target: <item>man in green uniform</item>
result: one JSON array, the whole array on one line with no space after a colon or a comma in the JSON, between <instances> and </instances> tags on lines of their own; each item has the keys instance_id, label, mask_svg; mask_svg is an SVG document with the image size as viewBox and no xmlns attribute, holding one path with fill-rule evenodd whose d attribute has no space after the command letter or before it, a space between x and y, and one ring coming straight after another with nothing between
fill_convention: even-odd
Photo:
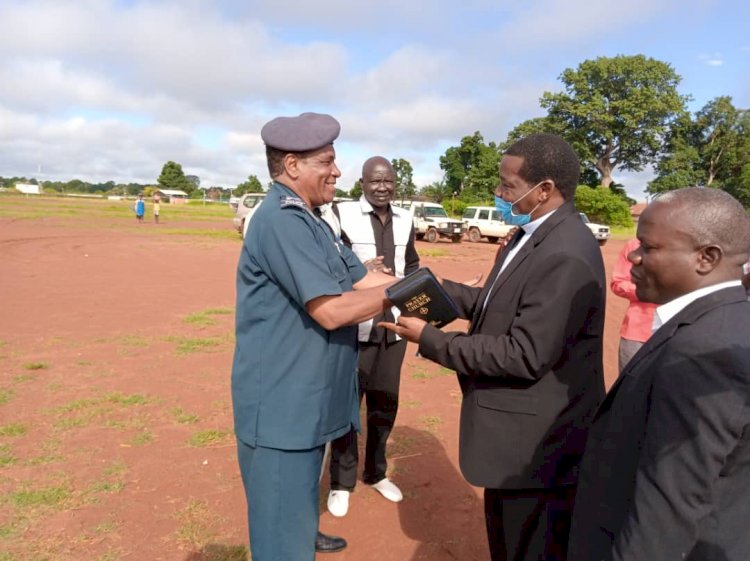
<instances>
[{"instance_id":1,"label":"man in green uniform","mask_svg":"<svg viewBox=\"0 0 750 561\"><path fill-rule=\"evenodd\" d=\"M393 278L381 273L368 272L352 252L337 240L330 228L312 212L314 208L332 201L340 172L335 163L334 143L341 125L330 115L306 113L296 117L279 117L266 124L261 131L273 184L249 225L237 270L236 344L232 376L232 392L239 463L247 499L252 558L258 560L313 561L318 523L319 476L325 443L358 428L357 349L357 324L383 312L389 305L383 289Z\"/></svg>"}]
</instances>

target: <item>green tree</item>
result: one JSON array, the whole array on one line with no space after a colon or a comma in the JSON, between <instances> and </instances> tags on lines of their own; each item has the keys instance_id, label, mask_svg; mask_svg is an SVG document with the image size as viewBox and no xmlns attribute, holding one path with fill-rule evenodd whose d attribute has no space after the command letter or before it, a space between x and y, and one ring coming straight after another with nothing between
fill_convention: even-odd
<instances>
[{"instance_id":1,"label":"green tree","mask_svg":"<svg viewBox=\"0 0 750 561\"><path fill-rule=\"evenodd\" d=\"M363 193L361 185L361 181L358 179L354 184L350 191L349 192L349 197L356 200L357 199L361 197Z\"/></svg>"},{"instance_id":2,"label":"green tree","mask_svg":"<svg viewBox=\"0 0 750 561\"><path fill-rule=\"evenodd\" d=\"M68 181L64 189L64 192L69 193L85 193L89 192L89 184L79 179L73 179Z\"/></svg>"},{"instance_id":3,"label":"green tree","mask_svg":"<svg viewBox=\"0 0 750 561\"><path fill-rule=\"evenodd\" d=\"M637 201L628 196L625 186L621 184L612 182L610 185L609 190L624 200L629 207L637 204ZM583 184L587 184L584 180L579 181ZM593 187L597 187L598 185L588 185Z\"/></svg>"},{"instance_id":4,"label":"green tree","mask_svg":"<svg viewBox=\"0 0 750 561\"><path fill-rule=\"evenodd\" d=\"M160 188L169 189L181 190L191 194L196 188L195 184L189 180L185 175L180 164L172 161L168 161L164 165L157 181Z\"/></svg>"},{"instance_id":5,"label":"green tree","mask_svg":"<svg viewBox=\"0 0 750 561\"><path fill-rule=\"evenodd\" d=\"M246 193L253 192L263 192L263 188L261 183L256 175L249 175L247 180L237 185L237 186L232 192L234 196L240 196Z\"/></svg>"},{"instance_id":6,"label":"green tree","mask_svg":"<svg viewBox=\"0 0 750 561\"><path fill-rule=\"evenodd\" d=\"M422 187L419 191L420 196L435 202L439 203L446 199L451 199L452 193L445 181L436 181L428 185Z\"/></svg>"},{"instance_id":7,"label":"green tree","mask_svg":"<svg viewBox=\"0 0 750 561\"><path fill-rule=\"evenodd\" d=\"M394 197L397 199L403 199L405 200L412 199L416 191L416 186L413 181L413 168L409 161L400 158L390 160L396 176L396 191Z\"/></svg>"},{"instance_id":8,"label":"green tree","mask_svg":"<svg viewBox=\"0 0 750 561\"><path fill-rule=\"evenodd\" d=\"M693 185L722 188L734 193L741 201L744 197L743 192L747 185L742 179L743 167L748 162L748 111L735 108L729 96L722 96L712 100L692 116L688 113L683 114L672 128L665 144L664 154L656 166L657 177L648 185L649 192L656 193Z\"/></svg>"},{"instance_id":9,"label":"green tree","mask_svg":"<svg viewBox=\"0 0 750 561\"><path fill-rule=\"evenodd\" d=\"M559 131L574 147L582 160L595 168L600 176L602 186L609 187L612 182L612 172L616 169L639 171L656 161L671 123L683 112L687 98L678 94L677 87L681 79L669 64L641 55L629 56L622 55L610 58L604 57L582 62L577 69L566 69L560 76L566 91L559 93L545 92L540 101L541 106L547 109L552 132Z\"/></svg>"},{"instance_id":10,"label":"green tree","mask_svg":"<svg viewBox=\"0 0 750 561\"><path fill-rule=\"evenodd\" d=\"M510 131L505 141L500 144L500 149L501 153L508 149L511 145L522 138L532 134L543 133L550 133L559 135L571 141L567 136L564 124L554 120L548 116L535 118L523 122ZM601 182L599 173L594 166L594 163L585 159L580 159L581 171L580 183L591 186L592 187L599 186Z\"/></svg>"},{"instance_id":11,"label":"green tree","mask_svg":"<svg viewBox=\"0 0 750 561\"><path fill-rule=\"evenodd\" d=\"M740 114L737 125L738 141L736 147L732 165L727 177L723 182L723 189L730 193L742 203L745 208L750 208L750 111L744 109Z\"/></svg>"},{"instance_id":12,"label":"green tree","mask_svg":"<svg viewBox=\"0 0 750 561\"><path fill-rule=\"evenodd\" d=\"M579 185L576 190L575 197L575 205L579 211L584 212L592 221L610 225L628 227L633 225L632 217L630 213L630 205L620 196L608 189L600 188L594 188L584 185Z\"/></svg>"},{"instance_id":13,"label":"green tree","mask_svg":"<svg viewBox=\"0 0 750 561\"><path fill-rule=\"evenodd\" d=\"M444 155L440 157L440 167L445 173L445 183L450 192L458 195L463 201L472 202L486 199L493 192L499 181L498 165L500 156L499 148L493 141L486 145L480 132L476 131L472 136L466 136L462 138L460 146L448 148Z\"/></svg>"},{"instance_id":14,"label":"green tree","mask_svg":"<svg viewBox=\"0 0 750 561\"><path fill-rule=\"evenodd\" d=\"M564 130L560 123L555 121L548 116L543 117L533 118L523 122L510 131L505 141L500 144L500 150L505 151L514 143L523 138L532 134L543 133L552 133L564 136Z\"/></svg>"}]
</instances>

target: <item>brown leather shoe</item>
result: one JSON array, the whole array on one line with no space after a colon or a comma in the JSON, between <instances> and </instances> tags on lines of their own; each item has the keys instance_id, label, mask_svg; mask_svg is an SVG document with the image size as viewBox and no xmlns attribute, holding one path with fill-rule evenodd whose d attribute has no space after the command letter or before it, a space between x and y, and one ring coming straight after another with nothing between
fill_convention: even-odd
<instances>
[{"instance_id":1,"label":"brown leather shoe","mask_svg":"<svg viewBox=\"0 0 750 561\"><path fill-rule=\"evenodd\" d=\"M331 553L340 551L347 547L347 542L343 538L335 536L327 535L319 531L318 530L316 537L315 546L316 552L323 553Z\"/></svg>"}]
</instances>

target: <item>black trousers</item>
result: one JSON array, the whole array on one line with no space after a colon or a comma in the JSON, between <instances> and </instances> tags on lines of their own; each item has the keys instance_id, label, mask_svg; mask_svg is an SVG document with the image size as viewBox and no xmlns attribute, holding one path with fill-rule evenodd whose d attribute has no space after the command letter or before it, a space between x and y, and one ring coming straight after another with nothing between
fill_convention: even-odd
<instances>
[{"instance_id":1,"label":"black trousers","mask_svg":"<svg viewBox=\"0 0 750 561\"><path fill-rule=\"evenodd\" d=\"M400 372L406 349L407 341L401 340L389 344L385 341L378 344L360 343L358 368L360 404L364 395L367 412L366 417L366 442L363 481L368 484L376 483L385 477L387 468L386 453L386 443L394 425L398 407ZM356 484L358 458L357 433L352 429L349 433L333 441L331 446L330 485L332 490L353 490Z\"/></svg>"},{"instance_id":2,"label":"black trousers","mask_svg":"<svg viewBox=\"0 0 750 561\"><path fill-rule=\"evenodd\" d=\"M488 489L484 490L485 514L491 561L565 561L576 487L572 486L565 486L560 488L510 490Z\"/></svg>"}]
</instances>

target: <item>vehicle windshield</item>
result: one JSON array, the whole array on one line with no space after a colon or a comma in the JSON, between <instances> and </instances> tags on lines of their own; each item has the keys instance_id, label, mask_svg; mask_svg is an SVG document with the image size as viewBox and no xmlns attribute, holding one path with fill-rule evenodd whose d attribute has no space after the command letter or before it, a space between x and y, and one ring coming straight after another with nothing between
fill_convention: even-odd
<instances>
[{"instance_id":1,"label":"vehicle windshield","mask_svg":"<svg viewBox=\"0 0 750 561\"><path fill-rule=\"evenodd\" d=\"M252 208L261 201L263 197L255 196L251 196L253 197L246 197L243 202L243 205L248 208Z\"/></svg>"},{"instance_id":2,"label":"vehicle windshield","mask_svg":"<svg viewBox=\"0 0 750 561\"><path fill-rule=\"evenodd\" d=\"M590 223L590 221L585 213L580 213L581 218L584 223Z\"/></svg>"},{"instance_id":3,"label":"vehicle windshield","mask_svg":"<svg viewBox=\"0 0 750 561\"><path fill-rule=\"evenodd\" d=\"M424 207L424 217L442 217L447 218L447 214L444 208L440 207Z\"/></svg>"},{"instance_id":4,"label":"vehicle windshield","mask_svg":"<svg viewBox=\"0 0 750 561\"><path fill-rule=\"evenodd\" d=\"M475 209L473 208L467 208L464 213L462 218L469 219L473 218L475 211Z\"/></svg>"}]
</instances>

